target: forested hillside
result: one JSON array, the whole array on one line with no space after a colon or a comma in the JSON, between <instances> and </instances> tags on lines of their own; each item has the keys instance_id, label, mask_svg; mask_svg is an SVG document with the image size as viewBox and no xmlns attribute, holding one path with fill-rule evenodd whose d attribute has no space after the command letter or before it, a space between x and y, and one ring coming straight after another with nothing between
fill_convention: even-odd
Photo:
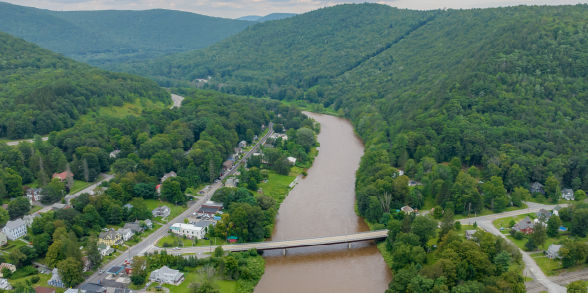
<instances>
[{"instance_id":1,"label":"forested hillside","mask_svg":"<svg viewBox=\"0 0 588 293\"><path fill-rule=\"evenodd\" d=\"M587 117L588 111L588 70L587 5L538 7L525 6L504 8L421 12L396 9L376 4L344 5L322 9L273 23L257 25L208 49L178 55L135 67L135 71L158 77L162 84L176 83L178 79L212 78L203 86L229 92L291 100L298 99L329 106L350 118L368 146L358 178L359 211L364 216L376 210L369 218L376 221L384 212L373 207L379 205L377 196L386 193L392 194L391 209L407 203L423 206L423 198L432 197L436 203L460 213L476 212L484 208L502 210L507 205L520 203L521 191L534 182L551 185L548 197L556 201L561 188L588 189ZM408 176L424 184L417 194L395 191L392 182L375 184L386 174L393 174L392 167L405 169Z\"/></svg>"},{"instance_id":2,"label":"forested hillside","mask_svg":"<svg viewBox=\"0 0 588 293\"><path fill-rule=\"evenodd\" d=\"M52 131L64 129L72 126L81 115L102 106L121 105L125 102L132 102L139 97L169 103L169 95L155 83L144 78L118 73L107 72L74 61L34 45L0 32L0 120L0 138L7 137L13 139L31 137L35 134L47 134Z\"/></svg>"},{"instance_id":3,"label":"forested hillside","mask_svg":"<svg viewBox=\"0 0 588 293\"><path fill-rule=\"evenodd\" d=\"M20 6L0 2L0 30L22 38L46 48L63 54L79 61L110 68L116 63L159 56L207 47L246 28L251 22L211 17L186 12L167 10L125 11L52 11Z\"/></svg>"}]
</instances>

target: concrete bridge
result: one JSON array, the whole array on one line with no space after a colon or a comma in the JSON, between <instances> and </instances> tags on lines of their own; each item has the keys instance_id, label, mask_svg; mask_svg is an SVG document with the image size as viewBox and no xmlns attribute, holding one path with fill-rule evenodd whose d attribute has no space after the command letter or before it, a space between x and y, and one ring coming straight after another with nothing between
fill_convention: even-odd
<instances>
[{"instance_id":1,"label":"concrete bridge","mask_svg":"<svg viewBox=\"0 0 588 293\"><path fill-rule=\"evenodd\" d=\"M225 245L221 246L224 251L229 251L233 252L242 251L246 251L252 249L259 251L280 249L284 250L284 255L287 248L293 248L337 244L358 242L365 241L385 239L388 233L388 230L377 230L375 231L364 232L346 235L314 238L296 240L274 241L250 243ZM198 247L170 248L157 248L153 250L161 251L166 250L170 253L175 254L198 253L207 252L217 247L215 246L202 246Z\"/></svg>"}]
</instances>

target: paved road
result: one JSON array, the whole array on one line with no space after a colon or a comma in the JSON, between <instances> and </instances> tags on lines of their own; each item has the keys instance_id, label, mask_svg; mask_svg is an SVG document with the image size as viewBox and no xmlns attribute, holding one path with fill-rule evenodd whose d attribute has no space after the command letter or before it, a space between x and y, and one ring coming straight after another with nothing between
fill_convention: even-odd
<instances>
[{"instance_id":1,"label":"paved road","mask_svg":"<svg viewBox=\"0 0 588 293\"><path fill-rule=\"evenodd\" d=\"M181 106L181 104L185 97L174 94L171 94L171 98L173 102L173 105L169 107L171 108L169 109L176 108L180 108Z\"/></svg>"},{"instance_id":2,"label":"paved road","mask_svg":"<svg viewBox=\"0 0 588 293\"><path fill-rule=\"evenodd\" d=\"M154 245L159 239L167 235L170 226L176 223L183 223L183 219L195 212L205 203L210 199L216 190L223 186L222 179L232 175L246 159L250 157L267 139L273 132L273 124L269 123L269 132L263 137L259 141L232 169L222 176L218 182L214 183L206 190L204 190L204 195L194 203L193 201L188 203L192 205L181 214L164 225L137 244L131 247L125 252L110 262L102 265L101 269L106 270L113 266L122 264L127 259L132 259L135 255L140 255L153 250L155 246ZM104 274L99 273L100 269L98 271L85 280L80 286L85 283L96 283L104 277Z\"/></svg>"},{"instance_id":3,"label":"paved road","mask_svg":"<svg viewBox=\"0 0 588 293\"><path fill-rule=\"evenodd\" d=\"M24 140L19 140L7 142L6 144L9 146L15 146L21 143L22 142L26 142L33 143L33 139L22 139ZM48 139L48 137L42 137L42 141L47 141Z\"/></svg>"},{"instance_id":4,"label":"paved road","mask_svg":"<svg viewBox=\"0 0 588 293\"><path fill-rule=\"evenodd\" d=\"M493 221L500 218L509 217L524 214L537 212L541 209L551 210L556 205L546 205L528 202L525 202L529 208L519 210L471 218L458 220L463 224L470 224L477 223L477 226L495 235L503 238L510 243L514 245L511 241L492 224ZM550 280L542 271L531 256L526 252L520 249L525 265L525 270L530 273L531 276L551 293L555 293L566 292L566 289ZM563 204L559 206L567 206L567 204Z\"/></svg>"}]
</instances>

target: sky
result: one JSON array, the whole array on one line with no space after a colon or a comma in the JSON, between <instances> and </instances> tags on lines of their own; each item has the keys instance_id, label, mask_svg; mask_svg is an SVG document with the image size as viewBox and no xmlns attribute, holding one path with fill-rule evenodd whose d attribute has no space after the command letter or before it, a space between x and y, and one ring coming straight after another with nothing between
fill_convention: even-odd
<instances>
[{"instance_id":1,"label":"sky","mask_svg":"<svg viewBox=\"0 0 588 293\"><path fill-rule=\"evenodd\" d=\"M328 6L346 3L353 3L374 2L401 8L415 9L466 8L479 8L518 5L551 5L588 3L588 0L382 0L378 1L360 0L343 1L339 0L0 0L19 5L55 10L102 10L106 9L129 10L140 10L160 8L186 11L205 15L229 18L236 18L248 15L266 15L272 13L302 13Z\"/></svg>"}]
</instances>

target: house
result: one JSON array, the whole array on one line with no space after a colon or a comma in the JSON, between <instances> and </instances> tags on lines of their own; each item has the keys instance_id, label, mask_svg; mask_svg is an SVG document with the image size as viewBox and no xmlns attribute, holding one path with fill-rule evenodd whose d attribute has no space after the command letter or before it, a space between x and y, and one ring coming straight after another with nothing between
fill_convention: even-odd
<instances>
[{"instance_id":1,"label":"house","mask_svg":"<svg viewBox=\"0 0 588 293\"><path fill-rule=\"evenodd\" d=\"M34 289L35 291L35 293L54 293L56 292L55 288L52 288L39 286Z\"/></svg>"},{"instance_id":2,"label":"house","mask_svg":"<svg viewBox=\"0 0 588 293\"><path fill-rule=\"evenodd\" d=\"M234 154L237 155L242 153L242 148L238 147L235 147L234 150Z\"/></svg>"},{"instance_id":3,"label":"house","mask_svg":"<svg viewBox=\"0 0 588 293\"><path fill-rule=\"evenodd\" d=\"M178 223L174 223L170 228L170 231L175 234L182 236L185 236L186 238L193 239L193 238L202 239L205 235L205 229L191 224Z\"/></svg>"},{"instance_id":4,"label":"house","mask_svg":"<svg viewBox=\"0 0 588 293\"><path fill-rule=\"evenodd\" d=\"M533 193L539 193L544 195L545 193L543 184L542 184L538 182L533 182L530 187L530 192Z\"/></svg>"},{"instance_id":5,"label":"house","mask_svg":"<svg viewBox=\"0 0 588 293\"><path fill-rule=\"evenodd\" d=\"M534 223L528 216L513 226L512 229L515 231L517 231L525 234L529 234L533 232Z\"/></svg>"},{"instance_id":6,"label":"house","mask_svg":"<svg viewBox=\"0 0 588 293\"><path fill-rule=\"evenodd\" d=\"M252 140L253 141L257 141L258 140L258 136L256 135L255 134Z\"/></svg>"},{"instance_id":7,"label":"house","mask_svg":"<svg viewBox=\"0 0 588 293\"><path fill-rule=\"evenodd\" d=\"M112 246L119 245L123 243L123 238L121 234L116 232L112 229L108 230L110 231L102 232L99 234L98 245L103 244L110 246Z\"/></svg>"},{"instance_id":8,"label":"house","mask_svg":"<svg viewBox=\"0 0 588 293\"><path fill-rule=\"evenodd\" d=\"M122 206L128 210L134 209L133 208L134 206L132 204L128 203Z\"/></svg>"},{"instance_id":9,"label":"house","mask_svg":"<svg viewBox=\"0 0 588 293\"><path fill-rule=\"evenodd\" d=\"M297 160L295 157L287 157L288 162L292 165L295 165Z\"/></svg>"},{"instance_id":10,"label":"house","mask_svg":"<svg viewBox=\"0 0 588 293\"><path fill-rule=\"evenodd\" d=\"M197 215L201 217L204 216L212 217L223 209L223 207L222 203L216 203L212 201L208 201L207 203L203 204L199 210L197 211Z\"/></svg>"},{"instance_id":11,"label":"house","mask_svg":"<svg viewBox=\"0 0 588 293\"><path fill-rule=\"evenodd\" d=\"M58 178L56 179L58 179L62 182L66 181L68 177L74 177L74 174L71 172L65 171L61 173L55 173L52 175L52 179Z\"/></svg>"},{"instance_id":12,"label":"house","mask_svg":"<svg viewBox=\"0 0 588 293\"><path fill-rule=\"evenodd\" d=\"M237 185L239 181L238 179L232 177L227 179L226 180L224 186L227 187L237 187Z\"/></svg>"},{"instance_id":13,"label":"house","mask_svg":"<svg viewBox=\"0 0 588 293\"><path fill-rule=\"evenodd\" d=\"M465 232L465 236L467 240L476 240L476 237L473 235L478 231L476 230L466 230Z\"/></svg>"},{"instance_id":14,"label":"house","mask_svg":"<svg viewBox=\"0 0 588 293\"><path fill-rule=\"evenodd\" d=\"M79 289L76 289L70 288L65 291L63 292L66 293L81 293Z\"/></svg>"},{"instance_id":15,"label":"house","mask_svg":"<svg viewBox=\"0 0 588 293\"><path fill-rule=\"evenodd\" d=\"M146 225L148 229L152 229L153 228L153 224L151 220L150 219L146 219L145 221L144 219L144 224Z\"/></svg>"},{"instance_id":16,"label":"house","mask_svg":"<svg viewBox=\"0 0 588 293\"><path fill-rule=\"evenodd\" d=\"M152 212L153 217L160 217L164 218L170 215L170 211L171 212L169 207L165 205L164 205L154 209Z\"/></svg>"},{"instance_id":17,"label":"house","mask_svg":"<svg viewBox=\"0 0 588 293\"><path fill-rule=\"evenodd\" d=\"M404 206L401 208L402 209L400 210L406 214L412 214L414 211L414 209L408 206Z\"/></svg>"},{"instance_id":18,"label":"house","mask_svg":"<svg viewBox=\"0 0 588 293\"><path fill-rule=\"evenodd\" d=\"M162 184L157 184L155 188L157 193L160 194L161 194L161 188Z\"/></svg>"},{"instance_id":19,"label":"house","mask_svg":"<svg viewBox=\"0 0 588 293\"><path fill-rule=\"evenodd\" d=\"M111 287L107 287L106 289L106 293L132 293L133 291L131 289L127 288L121 288Z\"/></svg>"},{"instance_id":20,"label":"house","mask_svg":"<svg viewBox=\"0 0 588 293\"><path fill-rule=\"evenodd\" d=\"M183 282L184 278L184 274L177 270L171 269L166 266L164 266L159 269L155 270L151 272L149 280L153 282L163 283L175 285L178 285Z\"/></svg>"},{"instance_id":21,"label":"house","mask_svg":"<svg viewBox=\"0 0 588 293\"><path fill-rule=\"evenodd\" d=\"M86 283L84 284L83 284L79 287L82 292L89 293L106 293L106 288L98 284L94 283Z\"/></svg>"},{"instance_id":22,"label":"house","mask_svg":"<svg viewBox=\"0 0 588 293\"><path fill-rule=\"evenodd\" d=\"M173 171L170 172L165 174L164 174L160 181L162 183L168 179L172 177L176 177L178 175Z\"/></svg>"},{"instance_id":23,"label":"house","mask_svg":"<svg viewBox=\"0 0 588 293\"><path fill-rule=\"evenodd\" d=\"M238 145L240 148L244 148L247 147L247 142L243 140L244 141L240 141Z\"/></svg>"},{"instance_id":24,"label":"house","mask_svg":"<svg viewBox=\"0 0 588 293\"><path fill-rule=\"evenodd\" d=\"M0 246L2 246L6 245L8 240L6 234L4 232L0 232Z\"/></svg>"},{"instance_id":25,"label":"house","mask_svg":"<svg viewBox=\"0 0 588 293\"><path fill-rule=\"evenodd\" d=\"M13 274L16 270L16 266L12 264L8 263L1 263L0 266L0 277L4 277L2 271L5 269L7 269L10 270Z\"/></svg>"},{"instance_id":26,"label":"house","mask_svg":"<svg viewBox=\"0 0 588 293\"><path fill-rule=\"evenodd\" d=\"M143 233L144 229L137 220L136 222L128 223L125 224L123 228L125 229L129 229L135 234Z\"/></svg>"},{"instance_id":27,"label":"house","mask_svg":"<svg viewBox=\"0 0 588 293\"><path fill-rule=\"evenodd\" d=\"M1 278L0 279L0 290L12 290L13 288L10 284L7 279Z\"/></svg>"},{"instance_id":28,"label":"house","mask_svg":"<svg viewBox=\"0 0 588 293\"><path fill-rule=\"evenodd\" d=\"M223 162L223 171L225 171L230 170L233 166L233 161L231 160L225 160L227 161Z\"/></svg>"},{"instance_id":29,"label":"house","mask_svg":"<svg viewBox=\"0 0 588 293\"><path fill-rule=\"evenodd\" d=\"M109 153L109 157L114 159L115 158L121 153L121 150L115 150Z\"/></svg>"},{"instance_id":30,"label":"house","mask_svg":"<svg viewBox=\"0 0 588 293\"><path fill-rule=\"evenodd\" d=\"M540 209L540 210L536 215L538 220L542 222L547 222L552 215L552 212L544 209Z\"/></svg>"},{"instance_id":31,"label":"house","mask_svg":"<svg viewBox=\"0 0 588 293\"><path fill-rule=\"evenodd\" d=\"M51 279L47 282L47 284L54 287L63 288L65 287L63 282L62 281L57 268L54 268L52 271L52 275Z\"/></svg>"},{"instance_id":32,"label":"house","mask_svg":"<svg viewBox=\"0 0 588 293\"><path fill-rule=\"evenodd\" d=\"M39 214L34 214L32 215L26 215L23 217L23 221L24 221L26 226L29 227L31 227L35 218L39 217Z\"/></svg>"},{"instance_id":33,"label":"house","mask_svg":"<svg viewBox=\"0 0 588 293\"><path fill-rule=\"evenodd\" d=\"M214 226L216 222L214 221L201 220L193 223L192 224L197 227L200 227L204 229L204 233L205 235L208 231L208 227L210 226Z\"/></svg>"},{"instance_id":34,"label":"house","mask_svg":"<svg viewBox=\"0 0 588 293\"><path fill-rule=\"evenodd\" d=\"M561 258L559 254L560 249L562 246L563 245L551 244L548 248L547 252L546 250L545 252L546 256L551 259L557 259Z\"/></svg>"},{"instance_id":35,"label":"house","mask_svg":"<svg viewBox=\"0 0 588 293\"><path fill-rule=\"evenodd\" d=\"M568 200L574 200L574 193L572 189L562 189L561 191L561 195L562 199Z\"/></svg>"},{"instance_id":36,"label":"house","mask_svg":"<svg viewBox=\"0 0 588 293\"><path fill-rule=\"evenodd\" d=\"M131 229L125 228L121 228L116 232L119 233L122 237L123 241L127 241L133 237L134 233Z\"/></svg>"},{"instance_id":37,"label":"house","mask_svg":"<svg viewBox=\"0 0 588 293\"><path fill-rule=\"evenodd\" d=\"M22 237L26 235L27 233L27 226L25 222L21 218L12 221L8 221L5 226L2 230L2 232L6 234L6 236L9 240L13 240L13 241Z\"/></svg>"},{"instance_id":38,"label":"house","mask_svg":"<svg viewBox=\"0 0 588 293\"><path fill-rule=\"evenodd\" d=\"M410 187L421 185L424 185L421 183L413 180L409 180L408 185Z\"/></svg>"},{"instance_id":39,"label":"house","mask_svg":"<svg viewBox=\"0 0 588 293\"><path fill-rule=\"evenodd\" d=\"M114 249L112 248L108 245L103 244L99 244L98 246L98 250L100 254L104 257L109 255L114 252Z\"/></svg>"},{"instance_id":40,"label":"house","mask_svg":"<svg viewBox=\"0 0 588 293\"><path fill-rule=\"evenodd\" d=\"M559 211L561 208L561 206L557 205L553 208L552 213L554 215L559 216Z\"/></svg>"},{"instance_id":41,"label":"house","mask_svg":"<svg viewBox=\"0 0 588 293\"><path fill-rule=\"evenodd\" d=\"M41 200L43 196L42 194L43 190L40 188L28 188L26 191L26 195L28 199L31 203L34 202L39 201Z\"/></svg>"}]
</instances>

